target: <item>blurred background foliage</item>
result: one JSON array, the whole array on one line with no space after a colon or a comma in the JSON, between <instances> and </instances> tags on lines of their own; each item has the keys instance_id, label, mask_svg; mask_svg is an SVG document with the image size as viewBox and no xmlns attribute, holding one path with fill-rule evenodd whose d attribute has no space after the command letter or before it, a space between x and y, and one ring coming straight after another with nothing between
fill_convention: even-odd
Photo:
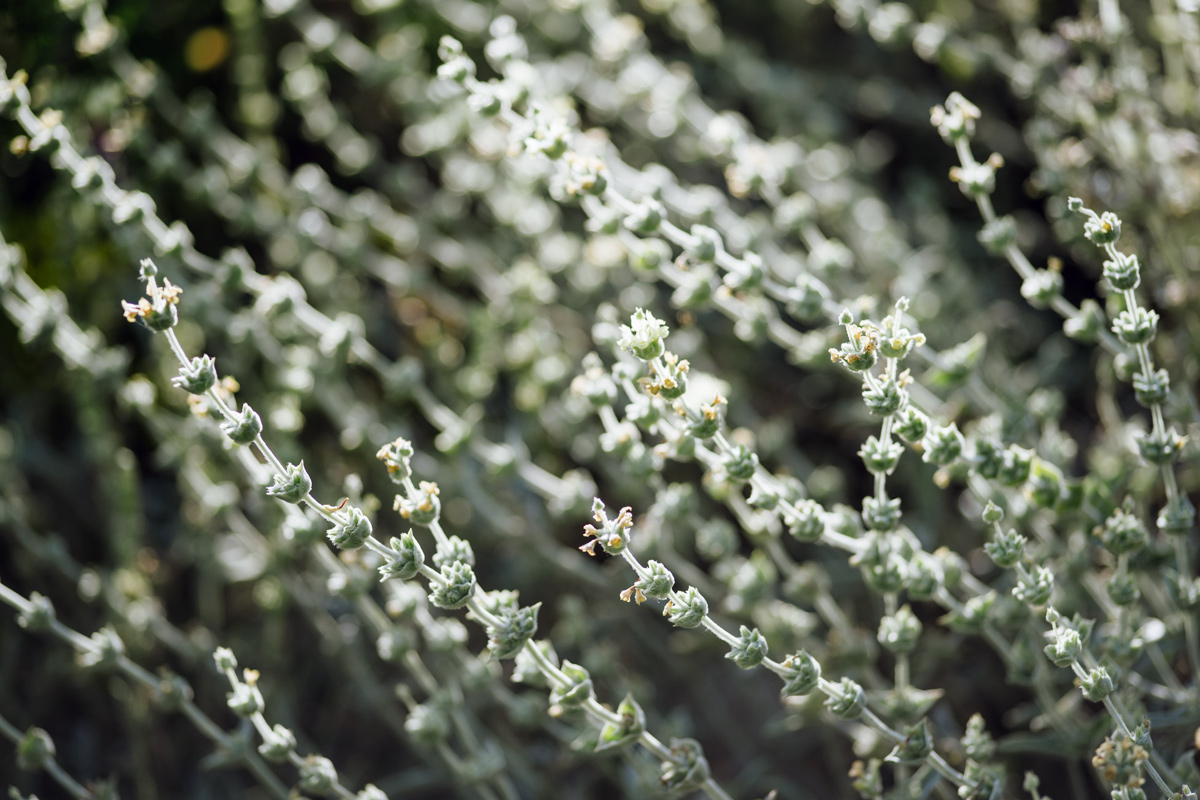
<instances>
[{"instance_id":1,"label":"blurred background foliage","mask_svg":"<svg viewBox=\"0 0 1200 800\"><path fill-rule=\"evenodd\" d=\"M861 676L890 663L874 642L879 603L839 552L786 541L803 570L785 580L760 557L764 536L693 464L654 465L602 446L601 425L569 387L591 350L612 362L613 326L644 305L672 325L671 345L730 399L729 424L771 470L796 478L852 531L870 480L855 452L878 425L825 353L843 334L820 310L781 309L798 338L782 347L755 318L727 319L712 304L630 268L622 243L547 193L545 177L434 75L438 37L456 35L482 65L516 39L493 19L510 16L529 56L529 92L603 134L677 219L714 225L731 249L775 254L825 281L837 303L879 320L902 294L940 360L913 369L946 419L996 432L1062 466L1087 501L1046 521L1069 546L1055 564L1075 576L1094 567L1085 535L1128 492L1157 508L1153 478L1129 464L1127 439L1139 411L1112 355L1063 335L1061 318L1024 302L1019 276L978 244L979 214L946 176L956 159L929 124L929 109L957 89L983 109L976 155L1003 155L994 204L1019 222L1019 242L1037 266L1059 257L1068 300L1093 297L1101 262L1064 206L1069 193L1123 215L1127 250L1142 255L1146 301L1164 316L1156 352L1179 392L1169 416L1194 431L1199 316L1196 15L1169 3L1122 3L1115 33L1095 4L1025 0L762 2L535 0L226 0L221 4L63 0L7 3L0 11L0 50L10 76L24 69L37 111L58 109L80 153L102 157L122 189L146 193L164 222L184 221L195 245L164 249L147 236L136 204L114 208L55 167L9 116L0 122L0 232L8 243L0 337L0 579L19 592L49 595L64 622L85 633L114 625L137 663L186 675L202 708L227 730L236 726L209 655L221 643L262 674L269 717L293 726L356 787L370 780L393 796L643 797L654 793L655 765L640 756L588 755L586 723L547 715L546 692L504 680L511 667L481 658L483 632L410 596L370 600L370 572L283 517L209 421L190 412L162 341L121 319L119 301L137 298L136 263L148 255L184 291L179 334L190 353L208 352L262 415L278 455L306 462L325 503L348 497L372 513L380 537L404 531L375 449L401 434L417 445L417 477L440 483L447 530L473 543L480 583L544 603L539 626L561 656L586 666L609 703L632 691L656 735L698 738L720 783L736 796L849 797L848 765L880 748L855 728L832 737L813 704L779 704L775 678L727 663L718 643L617 601L627 570L575 552L593 493L644 516L638 553L662 558L730 620L761 626L778 654L808 646L832 673ZM10 613L0 614L0 715L53 733L61 761L81 780L111 777L126 798L258 796L265 791L225 753L126 679L78 668L65 645L23 633ZM1033 768L1056 797L1100 795L1088 762L1103 720L1073 737L1047 727L1038 701L984 642L935 624L942 608L915 603L927 631L913 663L916 685L946 691L931 718L951 756L968 716L983 713L1014 779ZM986 581L996 577L965 477L908 456L890 486L927 551L946 544ZM464 725L432 746L404 724L415 704L463 710ZM714 112L752 132L759 149L736 155L710 135ZM0 747L0 774L27 793L56 796L46 776L18 772L12 751ZM377 601L412 647L379 659ZM1190 450L1179 475L1186 491L1200 482ZM1183 747L1187 727L1166 723L1165 741Z\"/></svg>"}]
</instances>

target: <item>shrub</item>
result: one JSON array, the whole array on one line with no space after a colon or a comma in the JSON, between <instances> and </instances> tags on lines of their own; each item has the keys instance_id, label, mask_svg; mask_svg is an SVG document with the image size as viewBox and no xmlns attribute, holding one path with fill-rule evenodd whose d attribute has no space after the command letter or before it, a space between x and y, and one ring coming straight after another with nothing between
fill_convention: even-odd
<instances>
[{"instance_id":1,"label":"shrub","mask_svg":"<svg viewBox=\"0 0 1200 800\"><path fill-rule=\"evenodd\" d=\"M0 210L4 428L0 429L0 626L0 731L14 746L0 761L14 795L447 797L1089 797L1195 797L1200 651L1195 517L1197 386L1200 26L1187 3L1100 3L1063 19L1033 3L709 3L702 0L409 0L228 0L218 9L64 0L0 11L0 108L8 149Z\"/></svg>"}]
</instances>

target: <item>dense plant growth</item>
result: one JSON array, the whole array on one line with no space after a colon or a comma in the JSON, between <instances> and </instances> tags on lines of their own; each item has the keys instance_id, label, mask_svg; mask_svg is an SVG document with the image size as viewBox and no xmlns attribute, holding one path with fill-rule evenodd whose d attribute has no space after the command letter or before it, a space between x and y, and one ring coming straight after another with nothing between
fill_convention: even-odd
<instances>
[{"instance_id":1,"label":"dense plant growth","mask_svg":"<svg viewBox=\"0 0 1200 800\"><path fill-rule=\"evenodd\" d=\"M226 0L219 6L61 0L0 9L0 306L0 734L0 774L14 797L379 797L1192 798L1200 781L1200 549L1195 522L1200 326L1200 16L1185 0L973 4L959 0L724 3L704 0Z\"/></svg>"}]
</instances>

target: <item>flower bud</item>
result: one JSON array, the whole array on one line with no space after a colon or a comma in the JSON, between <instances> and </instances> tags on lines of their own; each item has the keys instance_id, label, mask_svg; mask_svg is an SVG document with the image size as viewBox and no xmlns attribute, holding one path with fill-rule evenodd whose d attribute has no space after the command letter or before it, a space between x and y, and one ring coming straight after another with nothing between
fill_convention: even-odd
<instances>
[{"instance_id":1,"label":"flower bud","mask_svg":"<svg viewBox=\"0 0 1200 800\"><path fill-rule=\"evenodd\" d=\"M644 271L652 271L664 264L670 264L672 257L672 252L669 244L658 238L650 238L641 241L639 245L631 249L630 256L631 265L635 270Z\"/></svg>"},{"instance_id":2,"label":"flower bud","mask_svg":"<svg viewBox=\"0 0 1200 800\"><path fill-rule=\"evenodd\" d=\"M160 678L154 689L152 700L158 708L167 711L179 711L193 698L194 694L191 686L183 677L169 673L165 670L160 670Z\"/></svg>"},{"instance_id":3,"label":"flower bud","mask_svg":"<svg viewBox=\"0 0 1200 800\"><path fill-rule=\"evenodd\" d=\"M412 708L404 724L405 731L419 744L426 746L433 746L443 741L450 734L450 723L444 712L427 705L422 704Z\"/></svg>"},{"instance_id":4,"label":"flower bud","mask_svg":"<svg viewBox=\"0 0 1200 800\"><path fill-rule=\"evenodd\" d=\"M928 433L922 443L925 451L922 457L925 462L944 466L952 463L961 455L963 447L963 438L954 422L948 426L935 428Z\"/></svg>"},{"instance_id":5,"label":"flower bud","mask_svg":"<svg viewBox=\"0 0 1200 800\"><path fill-rule=\"evenodd\" d=\"M639 578L635 585L645 596L657 599L667 599L673 588L675 580L674 576L662 563L651 559L647 564L646 569L647 574Z\"/></svg>"},{"instance_id":6,"label":"flower bud","mask_svg":"<svg viewBox=\"0 0 1200 800\"><path fill-rule=\"evenodd\" d=\"M953 610L942 617L940 621L947 625L953 630L964 633L977 633L981 631L987 619L988 614L995 602L996 597L994 593L989 593L972 597L965 603L962 608Z\"/></svg>"},{"instance_id":7,"label":"flower bud","mask_svg":"<svg viewBox=\"0 0 1200 800\"><path fill-rule=\"evenodd\" d=\"M1036 504L1045 508L1053 508L1064 495L1064 490L1061 472L1054 466L1039 459L1033 463L1026 490L1028 497Z\"/></svg>"},{"instance_id":8,"label":"flower bud","mask_svg":"<svg viewBox=\"0 0 1200 800\"><path fill-rule=\"evenodd\" d=\"M981 113L977 106L967 101L959 92L954 92L949 95L944 106L937 106L932 109L930 115L931 122L945 141L951 145L959 140L973 136L975 128L975 120L980 119Z\"/></svg>"},{"instance_id":9,"label":"flower bud","mask_svg":"<svg viewBox=\"0 0 1200 800\"><path fill-rule=\"evenodd\" d=\"M617 713L621 718L621 722L609 722L604 725L599 735L594 752L625 747L637 741L645 729L645 713L633 699L631 694L627 694L617 708Z\"/></svg>"},{"instance_id":10,"label":"flower bud","mask_svg":"<svg viewBox=\"0 0 1200 800\"><path fill-rule=\"evenodd\" d=\"M90 638L92 649L84 651L78 654L78 662L85 667L94 667L101 670L111 670L115 668L122 657L125 651L123 642L112 628L105 627L93 634Z\"/></svg>"},{"instance_id":11,"label":"flower bud","mask_svg":"<svg viewBox=\"0 0 1200 800\"><path fill-rule=\"evenodd\" d=\"M1121 232L1121 220L1110 211L1097 216L1092 212L1083 209L1089 216L1084 226L1085 236L1094 244L1098 246L1115 243L1119 239Z\"/></svg>"},{"instance_id":12,"label":"flower bud","mask_svg":"<svg viewBox=\"0 0 1200 800\"><path fill-rule=\"evenodd\" d=\"M1023 281L1020 291L1023 297L1035 308L1044 308L1050 305L1056 297L1061 295L1063 287L1063 278L1060 271L1053 269L1036 270Z\"/></svg>"},{"instance_id":13,"label":"flower bud","mask_svg":"<svg viewBox=\"0 0 1200 800\"><path fill-rule=\"evenodd\" d=\"M699 410L700 414L699 418L688 423L687 432L697 439L704 440L713 437L720 429L723 418L723 412L722 407L728 402L718 393L711 403L702 405Z\"/></svg>"},{"instance_id":14,"label":"flower bud","mask_svg":"<svg viewBox=\"0 0 1200 800\"><path fill-rule=\"evenodd\" d=\"M662 355L665 349L663 340L669 333L669 327L654 317L651 313L639 308L633 314L630 326L621 325L622 336L617 343L621 349L630 351L638 358L644 361L650 361Z\"/></svg>"},{"instance_id":15,"label":"flower bud","mask_svg":"<svg viewBox=\"0 0 1200 800\"><path fill-rule=\"evenodd\" d=\"M18 768L27 771L38 771L54 760L56 755L56 748L52 738L45 730L31 726L22 736L17 744L17 762Z\"/></svg>"},{"instance_id":16,"label":"flower bud","mask_svg":"<svg viewBox=\"0 0 1200 800\"><path fill-rule=\"evenodd\" d=\"M1137 288L1140 282L1140 270L1137 256L1132 254L1128 255L1118 252L1113 260L1107 260L1103 262L1103 276L1114 290L1120 292L1131 291Z\"/></svg>"},{"instance_id":17,"label":"flower bud","mask_svg":"<svg viewBox=\"0 0 1200 800\"><path fill-rule=\"evenodd\" d=\"M414 649L415 645L415 634L404 628L395 627L380 634L376 641L376 651L382 661L389 662L397 662L402 660L405 654Z\"/></svg>"},{"instance_id":18,"label":"flower bud","mask_svg":"<svg viewBox=\"0 0 1200 800\"><path fill-rule=\"evenodd\" d=\"M824 511L820 505L813 500L807 499L796 502L792 514L785 514L789 533L799 541L810 542L818 541L824 534L826 525L825 524Z\"/></svg>"},{"instance_id":19,"label":"flower bud","mask_svg":"<svg viewBox=\"0 0 1200 800\"><path fill-rule=\"evenodd\" d=\"M750 669L760 664L766 656L768 651L768 643L757 628L752 630L743 624L740 628L740 634L737 641L725 657L733 661L742 669Z\"/></svg>"},{"instance_id":20,"label":"flower bud","mask_svg":"<svg viewBox=\"0 0 1200 800\"><path fill-rule=\"evenodd\" d=\"M891 653L910 653L915 647L922 631L922 625L908 605L904 605L893 615L882 617L877 637L881 645Z\"/></svg>"},{"instance_id":21,"label":"flower bud","mask_svg":"<svg viewBox=\"0 0 1200 800\"><path fill-rule=\"evenodd\" d=\"M901 410L907 405L908 397L908 391L904 389L902 381L888 376L881 380L868 383L864 383L862 394L863 401L871 414L887 417ZM874 361L874 352L870 359Z\"/></svg>"},{"instance_id":22,"label":"flower bud","mask_svg":"<svg viewBox=\"0 0 1200 800\"><path fill-rule=\"evenodd\" d=\"M401 437L383 447L377 452L376 457L385 463L389 475L394 483L402 484L412 475L410 463L415 451L409 441Z\"/></svg>"},{"instance_id":23,"label":"flower bud","mask_svg":"<svg viewBox=\"0 0 1200 800\"><path fill-rule=\"evenodd\" d=\"M712 228L701 225L692 225L691 232L694 241L687 248L687 253L698 262L710 262L714 261L718 253L723 251L723 246L720 235Z\"/></svg>"},{"instance_id":24,"label":"flower bud","mask_svg":"<svg viewBox=\"0 0 1200 800\"><path fill-rule=\"evenodd\" d=\"M353 550L362 547L372 534L372 526L370 522L361 510L355 507L349 507L335 514L339 520L329 529L327 536L334 546L344 550Z\"/></svg>"},{"instance_id":25,"label":"flower bud","mask_svg":"<svg viewBox=\"0 0 1200 800\"><path fill-rule=\"evenodd\" d=\"M928 417L922 412L909 404L894 417L893 431L906 442L915 443L924 438L929 426Z\"/></svg>"},{"instance_id":26,"label":"flower bud","mask_svg":"<svg viewBox=\"0 0 1200 800\"><path fill-rule=\"evenodd\" d=\"M18 616L18 624L23 628L31 632L40 632L48 629L57 617L51 600L37 592L32 592L29 598L30 606L27 610L22 611Z\"/></svg>"},{"instance_id":27,"label":"flower bud","mask_svg":"<svg viewBox=\"0 0 1200 800\"><path fill-rule=\"evenodd\" d=\"M987 251L993 255L1002 255L1006 249L1015 243L1017 232L1015 220L1010 216L1006 215L994 219L983 226L979 233L977 238Z\"/></svg>"},{"instance_id":28,"label":"flower bud","mask_svg":"<svg viewBox=\"0 0 1200 800\"><path fill-rule=\"evenodd\" d=\"M462 44L451 36L442 36L439 42L438 49L438 55L442 63L438 68L437 73L439 77L460 83L464 83L470 78L474 77L476 71L474 62L464 54Z\"/></svg>"},{"instance_id":29,"label":"flower bud","mask_svg":"<svg viewBox=\"0 0 1200 800\"><path fill-rule=\"evenodd\" d=\"M1045 655L1057 666L1067 668L1078 658L1082 651L1083 645L1079 632L1069 627L1057 625L1044 636L1051 642L1044 649Z\"/></svg>"},{"instance_id":30,"label":"flower bud","mask_svg":"<svg viewBox=\"0 0 1200 800\"><path fill-rule=\"evenodd\" d=\"M734 483L740 484L750 480L753 476L759 463L757 455L743 444L739 444L734 447L733 452L728 454L721 463L727 479Z\"/></svg>"},{"instance_id":31,"label":"flower bud","mask_svg":"<svg viewBox=\"0 0 1200 800\"><path fill-rule=\"evenodd\" d=\"M1043 606L1048 603L1054 587L1054 581L1052 572L1044 566L1035 566L1032 571L1021 575L1016 586L1012 590L1013 596L1029 606Z\"/></svg>"},{"instance_id":32,"label":"flower bud","mask_svg":"<svg viewBox=\"0 0 1200 800\"><path fill-rule=\"evenodd\" d=\"M1152 433L1142 436L1137 439L1138 450L1143 459L1149 463L1159 466L1163 466L1173 463L1179 456L1186 441L1173 428L1169 428L1159 433Z\"/></svg>"},{"instance_id":33,"label":"flower bud","mask_svg":"<svg viewBox=\"0 0 1200 800\"><path fill-rule=\"evenodd\" d=\"M246 683L240 682L233 686L233 691L228 695L227 704L230 709L240 717L247 718L262 712L265 707L265 702L257 686Z\"/></svg>"},{"instance_id":34,"label":"flower bud","mask_svg":"<svg viewBox=\"0 0 1200 800\"><path fill-rule=\"evenodd\" d=\"M1132 377L1132 382L1137 400L1142 406L1149 408L1161 405L1165 402L1168 396L1170 384L1169 375L1165 369L1160 369L1149 373L1139 372Z\"/></svg>"},{"instance_id":35,"label":"flower bud","mask_svg":"<svg viewBox=\"0 0 1200 800\"><path fill-rule=\"evenodd\" d=\"M218 670L222 672L227 672L236 668L237 664L236 658L231 650L225 647L218 647L214 652L213 656L215 665Z\"/></svg>"},{"instance_id":36,"label":"flower bud","mask_svg":"<svg viewBox=\"0 0 1200 800\"><path fill-rule=\"evenodd\" d=\"M1146 344L1153 340L1156 333L1159 316L1155 311L1138 307L1121 312L1113 322L1112 330L1123 343L1132 346Z\"/></svg>"},{"instance_id":37,"label":"flower bud","mask_svg":"<svg viewBox=\"0 0 1200 800\"><path fill-rule=\"evenodd\" d=\"M587 670L565 659L561 666L561 671L570 682L565 685L556 683L550 694L550 701L552 705L568 707L578 707L593 697L593 683Z\"/></svg>"},{"instance_id":38,"label":"flower bud","mask_svg":"<svg viewBox=\"0 0 1200 800\"><path fill-rule=\"evenodd\" d=\"M311 493L312 481L305 469L303 460L299 465L288 464L283 474L274 474L272 485L267 488L267 494L289 503L298 504Z\"/></svg>"},{"instance_id":39,"label":"flower bud","mask_svg":"<svg viewBox=\"0 0 1200 800\"><path fill-rule=\"evenodd\" d=\"M992 540L984 545L984 549L998 566L1005 569L1011 568L1020 562L1024 554L1024 547L1027 540L1013 529L1009 529L1006 533L998 531Z\"/></svg>"},{"instance_id":40,"label":"flower bud","mask_svg":"<svg viewBox=\"0 0 1200 800\"><path fill-rule=\"evenodd\" d=\"M615 519L609 519L603 502L596 497L593 502L593 519L602 525L599 529L590 524L584 526L584 535L595 538L579 547L580 550L590 555L594 555L596 546L600 546L604 552L610 555L618 555L626 549L633 525L632 510L629 506L622 508Z\"/></svg>"},{"instance_id":41,"label":"flower bud","mask_svg":"<svg viewBox=\"0 0 1200 800\"><path fill-rule=\"evenodd\" d=\"M241 414L234 412L234 418L221 423L221 428L234 443L241 445L247 445L253 443L263 431L263 424L261 418L251 407L248 403L243 403Z\"/></svg>"},{"instance_id":42,"label":"flower bud","mask_svg":"<svg viewBox=\"0 0 1200 800\"><path fill-rule=\"evenodd\" d=\"M497 614L498 620L496 625L487 625L488 640L488 647L497 658L506 659L515 657L537 631L537 618L541 603L531 606L517 609L504 608Z\"/></svg>"},{"instance_id":43,"label":"flower bud","mask_svg":"<svg viewBox=\"0 0 1200 800\"><path fill-rule=\"evenodd\" d=\"M868 471L875 475L888 475L893 472L904 449L901 444L890 439L883 441L874 436L870 436L858 452Z\"/></svg>"},{"instance_id":44,"label":"flower bud","mask_svg":"<svg viewBox=\"0 0 1200 800\"><path fill-rule=\"evenodd\" d=\"M444 541L438 543L433 560L434 565L439 569L453 563L461 561L473 567L477 561L470 543L456 536L451 536Z\"/></svg>"},{"instance_id":45,"label":"flower bud","mask_svg":"<svg viewBox=\"0 0 1200 800\"><path fill-rule=\"evenodd\" d=\"M684 628L695 628L700 625L708 612L708 603L695 587L689 587L687 591L681 595L679 601L671 600L664 609L664 613L674 625Z\"/></svg>"},{"instance_id":46,"label":"flower bud","mask_svg":"<svg viewBox=\"0 0 1200 800\"><path fill-rule=\"evenodd\" d=\"M657 232L663 218L663 207L657 200L647 199L635 205L631 211L624 219L624 224L628 229L637 233L649 235Z\"/></svg>"},{"instance_id":47,"label":"flower bud","mask_svg":"<svg viewBox=\"0 0 1200 800\"><path fill-rule=\"evenodd\" d=\"M880 498L873 496L864 497L862 516L864 523L868 529L880 532L887 532L895 529L901 517L900 498Z\"/></svg>"},{"instance_id":48,"label":"flower bud","mask_svg":"<svg viewBox=\"0 0 1200 800\"><path fill-rule=\"evenodd\" d=\"M192 395L202 395L210 389L216 382L215 362L207 354L197 358L193 358L189 365L181 367L178 376L172 379L173 385L184 389Z\"/></svg>"},{"instance_id":49,"label":"flower bud","mask_svg":"<svg viewBox=\"0 0 1200 800\"><path fill-rule=\"evenodd\" d=\"M1179 493L1169 500L1160 511L1156 519L1156 524L1159 529L1168 534L1183 535L1191 530L1195 520L1195 509L1191 502L1185 494Z\"/></svg>"},{"instance_id":50,"label":"flower bud","mask_svg":"<svg viewBox=\"0 0 1200 800\"><path fill-rule=\"evenodd\" d=\"M1114 555L1118 556L1140 550L1148 544L1149 538L1146 527L1140 518L1123 508L1118 508L1105 521L1103 526L1096 529L1095 533L1105 548Z\"/></svg>"},{"instance_id":51,"label":"flower bud","mask_svg":"<svg viewBox=\"0 0 1200 800\"><path fill-rule=\"evenodd\" d=\"M277 723L271 730L263 735L263 741L258 748L258 752L267 760L277 763L281 763L288 760L290 753L296 748L297 742L293 732Z\"/></svg>"},{"instance_id":52,"label":"flower bud","mask_svg":"<svg viewBox=\"0 0 1200 800\"><path fill-rule=\"evenodd\" d=\"M866 705L866 697L863 687L849 678L843 678L834 693L829 696L825 703L826 708L836 715L844 719L854 719L860 716Z\"/></svg>"},{"instance_id":53,"label":"flower bud","mask_svg":"<svg viewBox=\"0 0 1200 800\"><path fill-rule=\"evenodd\" d=\"M821 675L821 668L819 664L810 654L803 650L795 654L788 656L783 663L785 684L781 692L782 696L806 695L815 690L819 684Z\"/></svg>"},{"instance_id":54,"label":"flower bud","mask_svg":"<svg viewBox=\"0 0 1200 800\"><path fill-rule=\"evenodd\" d=\"M699 743L692 739L672 739L669 750L672 759L662 761L660 765L661 772L659 782L670 796L683 796L701 789L706 785L710 777L710 768Z\"/></svg>"},{"instance_id":55,"label":"flower bud","mask_svg":"<svg viewBox=\"0 0 1200 800\"><path fill-rule=\"evenodd\" d=\"M891 762L911 766L920 766L932 752L933 746L932 734L927 719L923 719L907 729L904 741L896 745L884 760Z\"/></svg>"},{"instance_id":56,"label":"flower bud","mask_svg":"<svg viewBox=\"0 0 1200 800\"><path fill-rule=\"evenodd\" d=\"M417 525L430 526L437 522L440 515L439 487L433 482L422 481L416 494L407 498L397 495L393 505L394 510L398 511L402 517Z\"/></svg>"},{"instance_id":57,"label":"flower bud","mask_svg":"<svg viewBox=\"0 0 1200 800\"><path fill-rule=\"evenodd\" d=\"M821 315L824 307L824 303L828 298L829 292L827 288L815 278L806 274L801 274L796 280L796 284L787 290L786 301L786 308L788 313L803 321L813 321Z\"/></svg>"},{"instance_id":58,"label":"flower bud","mask_svg":"<svg viewBox=\"0 0 1200 800\"><path fill-rule=\"evenodd\" d=\"M1087 343L1095 342L1105 322L1104 313L1097 302L1089 298L1081 302L1078 312L1064 321L1063 328L1065 334L1074 340Z\"/></svg>"},{"instance_id":59,"label":"flower bud","mask_svg":"<svg viewBox=\"0 0 1200 800\"><path fill-rule=\"evenodd\" d=\"M1001 454L1001 462L996 477L1003 485L1013 487L1021 485L1029 479L1033 463L1033 452L1019 447L1012 445Z\"/></svg>"},{"instance_id":60,"label":"flower bud","mask_svg":"<svg viewBox=\"0 0 1200 800\"><path fill-rule=\"evenodd\" d=\"M995 188L995 170L989 158L988 162L981 163L965 164L958 167L952 167L950 171L950 180L958 185L963 194L973 199L991 194Z\"/></svg>"},{"instance_id":61,"label":"flower bud","mask_svg":"<svg viewBox=\"0 0 1200 800\"><path fill-rule=\"evenodd\" d=\"M460 608L466 604L475 592L476 585L476 579L471 566L463 561L457 561L446 565L440 571L441 582L432 586L429 596L430 602L441 608L448 609Z\"/></svg>"}]
</instances>

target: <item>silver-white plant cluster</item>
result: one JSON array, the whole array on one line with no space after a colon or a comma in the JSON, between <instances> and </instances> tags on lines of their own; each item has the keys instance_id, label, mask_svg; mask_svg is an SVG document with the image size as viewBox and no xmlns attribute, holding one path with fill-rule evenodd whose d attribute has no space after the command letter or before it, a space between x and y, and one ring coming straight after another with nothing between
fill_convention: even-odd
<instances>
[{"instance_id":1,"label":"silver-white plant cluster","mask_svg":"<svg viewBox=\"0 0 1200 800\"><path fill-rule=\"evenodd\" d=\"M61 0L35 23L71 55L56 65L42 43L0 58L0 99L9 189L0 189L0 358L0 602L0 733L14 745L0 766L12 796L345 798L534 797L1191 798L1200 784L1200 549L1195 516L1200 367L1200 19L1184 0L1098 0L1059 20L1035 3L767 2L751 9L705 0L352 0L224 0L217 23L187 12Z\"/></svg>"}]
</instances>

